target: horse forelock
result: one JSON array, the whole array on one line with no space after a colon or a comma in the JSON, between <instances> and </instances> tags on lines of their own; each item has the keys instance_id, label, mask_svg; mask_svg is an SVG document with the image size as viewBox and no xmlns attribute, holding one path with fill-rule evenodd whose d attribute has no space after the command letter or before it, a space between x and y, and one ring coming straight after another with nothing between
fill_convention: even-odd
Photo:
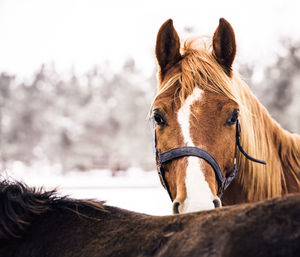
<instances>
[{"instance_id":1,"label":"horse forelock","mask_svg":"<svg viewBox=\"0 0 300 257\"><path fill-rule=\"evenodd\" d=\"M154 101L174 101L177 97L182 107L188 95L191 95L195 87L225 96L238 104L240 109L240 120L242 128L241 141L244 149L251 155L259 159L263 159L268 163L267 166L255 163L246 159L239 151L238 156L238 162L239 170L243 170L243 172L239 172L237 177L247 195L248 201L261 200L277 196L282 194L283 187L282 182L282 168L278 155L278 149L271 144L274 140L274 121L270 116L267 111L253 94L245 82L240 77L238 73L234 70L232 77L228 77L222 68L218 63L212 53L211 46L206 37L204 42L200 43L203 37L189 39L185 41L181 53L183 57L179 62L176 67L170 70L170 75L165 77L164 81L160 81L157 94ZM281 134L278 130L276 133Z\"/></svg>"},{"instance_id":2,"label":"horse forelock","mask_svg":"<svg viewBox=\"0 0 300 257\"><path fill-rule=\"evenodd\" d=\"M179 97L181 104L182 105L187 97L192 94L195 87L199 87L204 90L206 90L223 95L238 103L239 100L236 96L235 89L231 87L232 82L218 63L212 54L210 42L208 37L195 37L188 39L184 43L184 47L180 50L183 57L178 64L171 68L165 77L164 81L160 81L155 99L165 96L169 92L173 90L173 96Z\"/></svg>"},{"instance_id":3,"label":"horse forelock","mask_svg":"<svg viewBox=\"0 0 300 257\"><path fill-rule=\"evenodd\" d=\"M41 188L31 188L20 182L13 182L6 180L2 180L0 183L0 240L14 238L21 238L23 234L31 224L34 218L47 212L53 210L60 208L63 209L67 209L80 215L79 207L90 207L92 208L103 211L104 208L101 202L94 202L90 200L78 200L70 199L65 196L58 196L55 190L46 191Z\"/></svg>"}]
</instances>

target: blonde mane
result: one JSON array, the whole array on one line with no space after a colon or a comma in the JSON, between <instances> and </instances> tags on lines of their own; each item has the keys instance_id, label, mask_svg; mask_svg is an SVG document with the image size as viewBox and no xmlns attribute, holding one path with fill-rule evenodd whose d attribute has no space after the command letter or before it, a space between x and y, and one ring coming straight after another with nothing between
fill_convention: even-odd
<instances>
[{"instance_id":1,"label":"blonde mane","mask_svg":"<svg viewBox=\"0 0 300 257\"><path fill-rule=\"evenodd\" d=\"M253 157L267 161L267 165L258 164L248 160L238 151L238 165L239 171L237 179L244 190L249 201L256 201L265 199L280 195L287 192L287 183L284 174L284 168L287 169L280 159L281 155L285 155L278 152L278 146L276 143L275 134L279 137L285 137L287 147L293 146L296 150L289 150L291 155L297 155L293 162L286 155L287 162L292 163L292 167L288 168L291 175L296 181L299 188L300 180L299 174L300 160L300 148L299 143L296 143L294 138L290 137L288 132L284 131L271 117L266 110L252 93L246 83L242 80L237 72L233 71L232 78L229 78L215 59L212 53L211 43L207 44L207 38L200 37L189 39L185 41L181 53L183 57L180 66L182 70L169 79L159 90L156 98L179 83L180 87L174 91L178 93L181 105L192 91L196 87L225 96L237 103L240 109L240 120L242 129L241 140L244 149ZM286 151L281 148L282 153ZM279 143L281 139L277 138Z\"/></svg>"}]
</instances>

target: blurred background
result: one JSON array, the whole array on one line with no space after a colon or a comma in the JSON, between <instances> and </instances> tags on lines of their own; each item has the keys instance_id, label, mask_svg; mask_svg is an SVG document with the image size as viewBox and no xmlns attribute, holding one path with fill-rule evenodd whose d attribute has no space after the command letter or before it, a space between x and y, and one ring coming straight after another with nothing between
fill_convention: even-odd
<instances>
[{"instance_id":1,"label":"blurred background","mask_svg":"<svg viewBox=\"0 0 300 257\"><path fill-rule=\"evenodd\" d=\"M171 204L167 194L161 187L155 170L153 138L153 125L149 119L149 109L156 90L156 68L154 49L157 31L162 23L169 18L174 19L174 25L182 39L191 34L213 34L220 17L226 18L235 29L238 51L235 67L245 79L256 95L278 122L285 128L293 132L300 133L300 32L299 1L278 0L274 1L236 1L232 0L222 1L147 1L129 0L125 1L75 0L0 0L0 175L24 181L30 185L52 188L57 187L60 192L76 197L85 197L106 200L110 204L137 211L160 215L171 214Z\"/></svg>"}]
</instances>

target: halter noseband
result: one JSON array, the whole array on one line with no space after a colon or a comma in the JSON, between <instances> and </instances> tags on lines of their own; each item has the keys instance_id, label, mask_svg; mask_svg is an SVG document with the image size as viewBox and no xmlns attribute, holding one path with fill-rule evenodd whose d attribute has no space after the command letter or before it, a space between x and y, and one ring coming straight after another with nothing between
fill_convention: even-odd
<instances>
[{"instance_id":1,"label":"halter noseband","mask_svg":"<svg viewBox=\"0 0 300 257\"><path fill-rule=\"evenodd\" d=\"M236 176L237 174L237 161L236 163L237 155L237 146L241 153L248 159L254 162L266 165L266 162L254 158L248 155L242 147L240 143L241 126L237 118L236 125L236 141L234 162L234 166L232 171L225 178L217 162L210 153L202 149L197 147L187 146L175 148L169 150L161 153L157 148L157 143L156 132L155 135L155 144L156 158L158 165L158 172L164 187L167 190L172 202L173 200L167 181L165 179L165 173L162 164L170 161L175 159L187 156L193 156L198 157L205 160L206 162L210 164L214 171L218 185L218 191L217 195L220 199L223 192L229 185Z\"/></svg>"}]
</instances>

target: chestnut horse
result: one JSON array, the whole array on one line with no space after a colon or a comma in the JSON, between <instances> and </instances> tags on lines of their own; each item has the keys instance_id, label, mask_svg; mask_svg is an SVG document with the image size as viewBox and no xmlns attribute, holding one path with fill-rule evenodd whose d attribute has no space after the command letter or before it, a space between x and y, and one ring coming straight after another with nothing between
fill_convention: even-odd
<instances>
[{"instance_id":1,"label":"chestnut horse","mask_svg":"<svg viewBox=\"0 0 300 257\"><path fill-rule=\"evenodd\" d=\"M156 45L156 56L159 68L158 85L158 91L152 106L152 115L156 125L155 134L156 160L162 183L168 191L173 203L173 213L181 213L208 209L225 205L259 201L286 194L300 192L300 136L284 130L269 114L232 67L236 52L236 45L234 32L230 24L222 17L212 39L205 37L195 37L186 41L180 49L180 40L171 20L166 21L159 30Z\"/></svg>"},{"instance_id":2,"label":"chestnut horse","mask_svg":"<svg viewBox=\"0 0 300 257\"><path fill-rule=\"evenodd\" d=\"M141 256L174 257L203 256L218 257L253 256L260 257L265 256L284 257L299 256L300 250L300 195L296 195L274 199L260 203L243 205L190 214L156 217L132 212L113 207L103 205L103 203L89 200L78 200L57 196L54 191L47 192L28 187L20 183L0 181L0 257L87 257Z\"/></svg>"}]
</instances>

